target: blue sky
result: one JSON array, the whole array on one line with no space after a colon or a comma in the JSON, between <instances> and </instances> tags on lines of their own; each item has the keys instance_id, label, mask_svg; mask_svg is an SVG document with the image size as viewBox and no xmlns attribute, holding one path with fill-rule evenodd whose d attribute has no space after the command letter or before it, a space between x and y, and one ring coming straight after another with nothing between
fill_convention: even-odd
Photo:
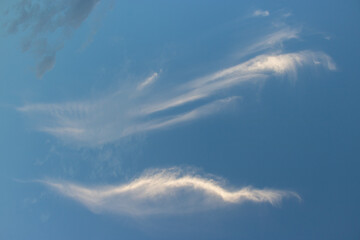
<instances>
[{"instance_id":1,"label":"blue sky","mask_svg":"<svg viewBox=\"0 0 360 240\"><path fill-rule=\"evenodd\" d=\"M360 19L360 4L356 1L316 1L311 3L274 1L163 1L61 0L50 2L41 0L1 1L0 70L0 190L0 239L356 239L360 238L359 147L360 138L359 87L360 70L358 66L360 31L356 26Z\"/></svg>"}]
</instances>

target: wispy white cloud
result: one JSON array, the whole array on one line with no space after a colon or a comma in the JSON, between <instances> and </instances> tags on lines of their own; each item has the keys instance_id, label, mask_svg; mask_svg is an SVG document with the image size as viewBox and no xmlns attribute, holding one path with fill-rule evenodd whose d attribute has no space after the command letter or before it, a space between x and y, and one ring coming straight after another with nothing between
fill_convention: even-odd
<instances>
[{"instance_id":1,"label":"wispy white cloud","mask_svg":"<svg viewBox=\"0 0 360 240\"><path fill-rule=\"evenodd\" d=\"M299 29L284 28L267 35L244 50L245 55L262 52L256 56L231 67L225 68L202 77L187 81L170 89L159 92L154 88L139 95L138 92L153 83L160 73L153 73L147 78L139 83L118 92L113 93L101 99L81 102L72 102L60 104L29 104L17 109L36 118L40 124L38 129L70 142L82 145L95 146L111 142L132 134L171 127L181 123L191 121L214 113L223 108L232 101L221 100L220 93L225 94L226 90L244 84L256 84L269 78L282 76L295 77L298 70L305 66L322 66L329 70L335 70L336 66L331 58L323 52L302 51L287 53L282 53L281 49L284 41L298 37ZM187 111L178 107L186 105Z\"/></svg>"},{"instance_id":2,"label":"wispy white cloud","mask_svg":"<svg viewBox=\"0 0 360 240\"><path fill-rule=\"evenodd\" d=\"M295 75L297 68L300 66L306 65L321 64L330 70L335 70L335 65L329 56L320 52L303 51L298 53L281 54L261 55L245 62L229 68L227 68L209 75L186 83L182 88L186 89L184 93L174 97L158 103L154 103L150 104L141 110L142 113L149 114L162 111L204 98L208 97L216 93L217 91L232 87L247 82L258 82L256 81L274 75L290 74Z\"/></svg>"},{"instance_id":3,"label":"wispy white cloud","mask_svg":"<svg viewBox=\"0 0 360 240\"><path fill-rule=\"evenodd\" d=\"M148 86L149 85L153 84L155 82L159 75L160 74L156 72L154 73L150 76L147 78L137 86L137 90L141 90Z\"/></svg>"},{"instance_id":4,"label":"wispy white cloud","mask_svg":"<svg viewBox=\"0 0 360 240\"><path fill-rule=\"evenodd\" d=\"M282 27L281 29L277 30L259 38L259 39L249 46L241 51L241 52L235 55L239 58L246 56L266 50L272 51L281 49L283 47L283 43L291 39L295 39L299 38L300 30L300 28L299 28Z\"/></svg>"},{"instance_id":5,"label":"wispy white cloud","mask_svg":"<svg viewBox=\"0 0 360 240\"><path fill-rule=\"evenodd\" d=\"M46 132L55 136L67 142L81 145L94 146L117 140L122 137L122 133L125 126L129 126L130 122L130 118L127 114L132 105L129 101L130 96L123 94L119 94L115 93L98 100L78 102L71 102L59 104L40 104L28 105L18 108L19 111L26 113L35 118L36 121L40 123L38 127L38 131Z\"/></svg>"},{"instance_id":6,"label":"wispy white cloud","mask_svg":"<svg viewBox=\"0 0 360 240\"><path fill-rule=\"evenodd\" d=\"M95 146L118 140L123 137L138 133L151 131L164 128L168 128L182 123L201 118L222 110L228 105L241 97L236 96L218 100L212 102L201 106L184 113L173 115L168 115L164 117L159 117L148 120L132 114L132 108L128 101L122 105L115 104L121 101L118 95L116 95L91 103L86 102L80 103L54 104L43 104L29 105L19 108L17 110L33 115L43 123L37 130L51 134L67 142L76 143L80 145Z\"/></svg>"},{"instance_id":7,"label":"wispy white cloud","mask_svg":"<svg viewBox=\"0 0 360 240\"><path fill-rule=\"evenodd\" d=\"M135 179L127 183L118 185L100 186L85 186L69 182L50 180L40 181L55 190L59 193L84 205L92 211L98 213L104 212L140 216L154 214L181 214L217 208L232 204L239 204L247 202L278 204L284 197L293 197L301 200L300 196L294 192L270 189L258 189L250 187L246 187L238 189L225 187L224 184L216 180L212 177L204 177L199 175L192 171L188 172L184 171L179 168L169 168L150 171Z\"/></svg>"},{"instance_id":8,"label":"wispy white cloud","mask_svg":"<svg viewBox=\"0 0 360 240\"><path fill-rule=\"evenodd\" d=\"M174 116L167 117L154 120L139 124L136 124L125 129L123 133L123 137L124 136L130 135L138 132L142 132L159 129L168 127L196 119L212 114L221 110L227 105L232 102L240 98L240 97L236 96L232 96L234 97L230 97L223 99L217 100L210 103L194 109L188 112L184 113Z\"/></svg>"},{"instance_id":9,"label":"wispy white cloud","mask_svg":"<svg viewBox=\"0 0 360 240\"><path fill-rule=\"evenodd\" d=\"M256 17L260 17L258 16L265 17L270 15L270 12L267 10L262 10L258 9L260 10L256 10L253 12L253 16Z\"/></svg>"}]
</instances>

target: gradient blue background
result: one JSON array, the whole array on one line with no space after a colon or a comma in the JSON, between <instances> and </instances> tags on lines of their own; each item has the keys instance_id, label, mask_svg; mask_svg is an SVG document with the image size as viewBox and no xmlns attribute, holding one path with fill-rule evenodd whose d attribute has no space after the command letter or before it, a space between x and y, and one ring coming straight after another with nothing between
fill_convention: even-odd
<instances>
[{"instance_id":1,"label":"gradient blue background","mask_svg":"<svg viewBox=\"0 0 360 240\"><path fill-rule=\"evenodd\" d=\"M20 51L21 34L9 35L2 33L0 42L0 239L264 239L360 239L360 153L360 110L360 69L359 65L360 49L360 2L340 1L226 1L117 1L109 11L102 2L65 43L64 48L58 52L55 68L39 80L33 72L34 56ZM231 90L244 96L244 101L229 111L162 131L156 131L95 149L71 147L48 135L34 130L30 120L14 109L30 102L57 102L86 99L120 86L122 81L145 77L152 71L163 69L163 87L210 72L228 64L226 56L251 41L266 20L247 17L256 9L270 10L271 16L281 12L292 12L287 23L302 27L302 40L292 40L285 44L285 50L311 49L323 51L333 58L339 70L333 72L307 69L299 70L296 82L274 78L261 87L251 87ZM28 180L50 177L89 183L110 183L124 181L148 168L170 166L195 166L206 172L225 177L233 186L252 186L294 190L300 194L304 201L286 200L279 206L248 203L221 209L178 216L156 216L149 218L136 218L107 214L94 214L84 207ZM94 25L97 30L92 43L81 51L81 46L86 42ZM5 1L0 6L5 10L11 3ZM329 41L323 36L332 36Z\"/></svg>"}]
</instances>

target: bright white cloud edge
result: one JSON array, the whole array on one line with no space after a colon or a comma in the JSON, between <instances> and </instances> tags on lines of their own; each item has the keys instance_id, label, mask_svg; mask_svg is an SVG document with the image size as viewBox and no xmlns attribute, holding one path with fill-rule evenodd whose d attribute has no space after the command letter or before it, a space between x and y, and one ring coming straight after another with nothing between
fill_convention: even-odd
<instances>
[{"instance_id":1,"label":"bright white cloud edge","mask_svg":"<svg viewBox=\"0 0 360 240\"><path fill-rule=\"evenodd\" d=\"M85 186L70 182L51 180L46 180L40 181L52 189L63 195L80 203L96 213L108 213L139 216L158 214L181 214L213 209L224 207L229 205L240 204L247 202L264 203L275 205L279 204L284 198L291 197L301 200L300 196L296 192L271 189L258 189L250 187L245 187L238 189L226 187L222 181L217 180L213 177L205 177L197 174L193 171L185 171L179 168L167 168L148 171L141 176L127 183L118 185L98 186Z\"/></svg>"},{"instance_id":2,"label":"bright white cloud edge","mask_svg":"<svg viewBox=\"0 0 360 240\"><path fill-rule=\"evenodd\" d=\"M46 132L72 144L87 146L97 146L118 140L126 136L138 133L162 129L188 121L195 120L219 111L219 107L224 108L233 101L227 101L226 99L236 100L240 97L229 97L222 99L217 98L217 94L227 89L247 83L255 84L263 81L272 76L286 76L294 79L299 68L305 66L322 66L329 70L335 70L336 66L332 59L326 53L310 51L302 51L282 54L280 50L271 53L261 54L234 66L222 69L206 76L188 81L168 91L160 93L160 100L155 100L149 92L144 93L138 101L138 92L150 85L158 78L159 73L154 73L132 89L130 88L120 94L116 92L98 100L81 102L72 102L61 104L31 104L18 108L19 111L24 112L39 119L39 125L38 130ZM244 50L243 54L247 55L261 51L281 47L284 41L298 37L299 29L293 29L286 27L267 35ZM170 113L166 111L191 103L193 107L186 112ZM203 105L194 104L200 100L204 100ZM153 114L161 112L161 117Z\"/></svg>"}]
</instances>

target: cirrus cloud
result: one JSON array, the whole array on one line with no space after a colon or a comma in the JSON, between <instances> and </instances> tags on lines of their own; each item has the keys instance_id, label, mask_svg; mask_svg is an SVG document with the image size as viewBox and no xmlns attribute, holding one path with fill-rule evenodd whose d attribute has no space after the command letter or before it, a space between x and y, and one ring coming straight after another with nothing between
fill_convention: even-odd
<instances>
[{"instance_id":1,"label":"cirrus cloud","mask_svg":"<svg viewBox=\"0 0 360 240\"><path fill-rule=\"evenodd\" d=\"M35 118L38 124L37 129L50 134L72 144L93 147L116 141L126 136L139 133L163 129L175 126L185 122L193 121L219 112L230 104L241 98L237 93L230 93L231 89L250 84L256 85L272 78L286 77L292 79L297 76L297 72L306 67L322 67L331 71L336 70L336 65L330 56L323 52L306 50L289 52L284 52L282 48L285 41L298 38L300 34L300 28L281 27L252 43L242 51L236 63L210 72L201 77L186 80L182 83L162 90L157 90L155 86L142 92L157 80L157 86L161 84L159 77L161 70L152 73L146 78L136 83L128 84L126 88L118 90L98 99L90 99L86 101L59 103L28 104L18 108L18 110Z\"/></svg>"},{"instance_id":2,"label":"cirrus cloud","mask_svg":"<svg viewBox=\"0 0 360 240\"><path fill-rule=\"evenodd\" d=\"M62 195L76 201L85 206L95 213L111 213L138 216L157 214L181 214L224 207L229 205L240 204L247 202L262 203L267 203L274 205L278 204L285 198L291 197L301 200L300 196L296 192L271 189L257 189L252 187L234 188L225 187L225 185L212 177L204 177L195 173L194 171L187 172L179 168L169 168L148 171L139 177L127 183L117 185L99 186L86 186L64 181L46 180L40 181Z\"/></svg>"}]
</instances>

